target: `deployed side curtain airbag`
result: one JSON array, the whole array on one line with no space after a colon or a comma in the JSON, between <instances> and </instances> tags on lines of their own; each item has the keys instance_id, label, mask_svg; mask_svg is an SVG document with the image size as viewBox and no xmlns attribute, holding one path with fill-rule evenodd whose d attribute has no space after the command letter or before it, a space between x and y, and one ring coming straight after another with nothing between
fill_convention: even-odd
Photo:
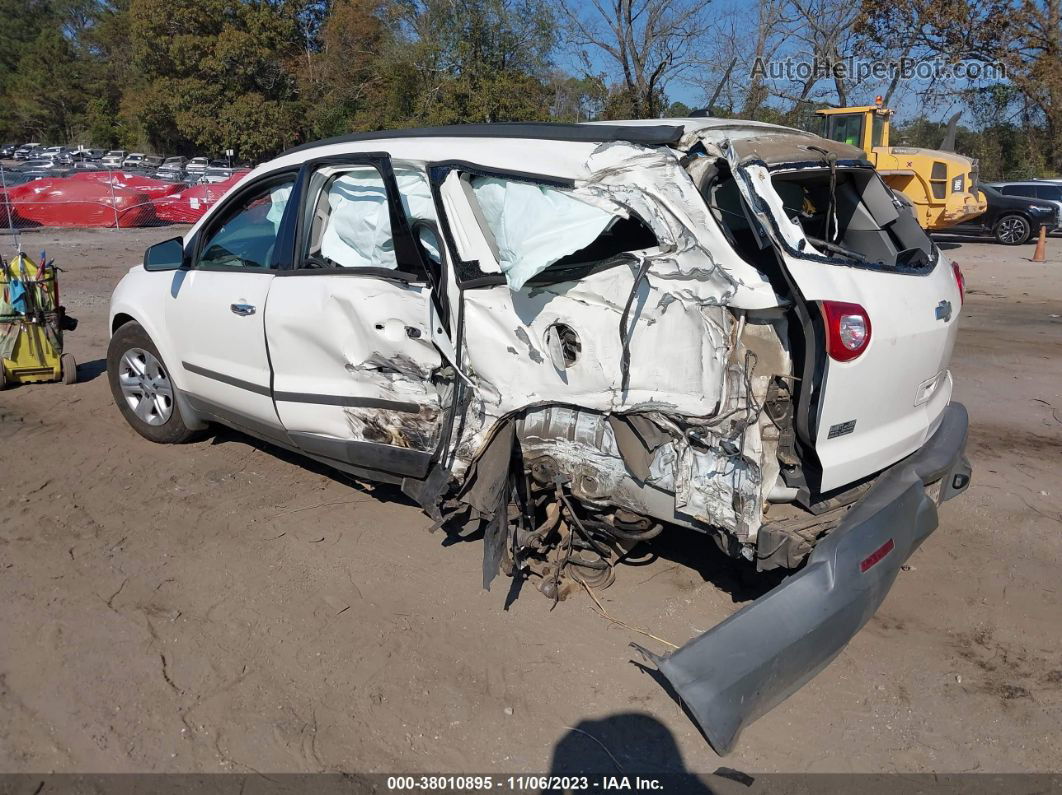
<instances>
[{"instance_id":1,"label":"deployed side curtain airbag","mask_svg":"<svg viewBox=\"0 0 1062 795\"><path fill-rule=\"evenodd\" d=\"M344 267L369 267L397 269L394 251L387 194L382 177L374 167L363 167L346 172L332 181L328 188L329 217L321 240L321 254ZM425 174L415 169L396 169L395 173L401 201L407 218L412 222L419 220L435 221L435 207ZM418 237L428 254L437 260L440 256L439 245L433 234L424 229Z\"/></svg>"},{"instance_id":2,"label":"deployed side curtain airbag","mask_svg":"<svg viewBox=\"0 0 1062 795\"><path fill-rule=\"evenodd\" d=\"M365 167L349 171L334 179L328 187L329 216L321 241L321 255L344 267L368 267L397 269L390 223L387 193L381 176L375 168Z\"/></svg>"},{"instance_id":3,"label":"deployed side curtain airbag","mask_svg":"<svg viewBox=\"0 0 1062 795\"><path fill-rule=\"evenodd\" d=\"M472 187L486 223L497 242L499 265L511 290L519 290L530 279L564 257L588 246L616 219L617 215L582 201L559 189L490 177L478 177L472 179Z\"/></svg>"},{"instance_id":4,"label":"deployed side curtain airbag","mask_svg":"<svg viewBox=\"0 0 1062 795\"><path fill-rule=\"evenodd\" d=\"M419 221L429 221L436 226L437 219L434 201L426 174L418 168L395 167L395 174L401 200L407 219L412 223ZM416 236L428 255L437 262L441 262L441 243L437 238L433 230L419 229Z\"/></svg>"},{"instance_id":5,"label":"deployed side curtain airbag","mask_svg":"<svg viewBox=\"0 0 1062 795\"><path fill-rule=\"evenodd\" d=\"M293 188L293 184L286 184L273 188L270 192L271 203L266 215L267 220L273 226L274 234L278 234L281 221L285 212L286 206Z\"/></svg>"}]
</instances>

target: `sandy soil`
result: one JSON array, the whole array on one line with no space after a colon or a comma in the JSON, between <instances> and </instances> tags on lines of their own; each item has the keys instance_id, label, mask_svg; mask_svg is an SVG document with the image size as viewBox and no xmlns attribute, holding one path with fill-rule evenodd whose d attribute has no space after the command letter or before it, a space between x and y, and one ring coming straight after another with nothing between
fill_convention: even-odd
<instances>
[{"instance_id":1,"label":"sandy soil","mask_svg":"<svg viewBox=\"0 0 1062 795\"><path fill-rule=\"evenodd\" d=\"M945 242L966 272L970 289L954 364L956 396L971 409L974 482L967 494L942 508L940 528L913 557L878 614L832 665L790 700L751 726L725 761L715 755L677 703L636 662L629 641L664 647L600 617L583 594L557 607L529 588L506 610L506 583L481 591L479 543L447 544L419 511L392 489L359 486L334 473L226 430L188 447L153 446L128 428L113 405L103 373L108 293L146 245L180 231L156 230L36 231L22 237L30 252L45 248L62 266L65 303L82 324L67 342L81 364L81 384L24 386L0 394L0 767L5 771L570 771L575 768L614 772L604 744L627 771L714 771L720 764L746 771L1058 771L1062 754L1062 588L1058 574L1062 546L1062 244L1052 239L1049 265L1030 264L1032 247L1009 248L979 241ZM611 616L678 643L711 626L758 592L698 536L677 531L660 538L648 565L626 568L601 600Z\"/></svg>"}]
</instances>

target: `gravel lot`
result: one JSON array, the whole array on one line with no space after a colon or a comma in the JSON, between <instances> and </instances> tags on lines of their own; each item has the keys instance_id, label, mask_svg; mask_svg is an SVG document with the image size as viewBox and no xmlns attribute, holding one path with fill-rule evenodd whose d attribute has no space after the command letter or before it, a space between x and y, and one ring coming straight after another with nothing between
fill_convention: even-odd
<instances>
[{"instance_id":1,"label":"gravel lot","mask_svg":"<svg viewBox=\"0 0 1062 795\"><path fill-rule=\"evenodd\" d=\"M173 771L614 772L606 747L629 773L734 768L745 771L1059 771L1062 752L1062 380L1062 242L1052 238L1048 265L1030 263L1032 248L942 237L967 274L969 293L953 365L957 397L970 408L973 486L941 510L941 526L910 561L878 614L833 664L794 697L750 727L725 761L715 755L680 707L631 654L630 640L663 647L598 615L584 594L551 609L548 601L529 588L505 611L507 584L481 591L479 543L446 543L419 511L392 488L365 486L230 431L184 447L154 446L133 433L114 408L103 372L109 291L146 246L182 230L140 230L36 230L22 236L27 251L47 250L63 268L63 301L81 324L66 345L82 365L80 385L36 385L0 392L0 768L5 771ZM693 534L674 531L658 538L652 563L623 569L601 602L614 618L679 644L733 612L760 588ZM12 238L0 237L0 253L11 256Z\"/></svg>"}]
</instances>

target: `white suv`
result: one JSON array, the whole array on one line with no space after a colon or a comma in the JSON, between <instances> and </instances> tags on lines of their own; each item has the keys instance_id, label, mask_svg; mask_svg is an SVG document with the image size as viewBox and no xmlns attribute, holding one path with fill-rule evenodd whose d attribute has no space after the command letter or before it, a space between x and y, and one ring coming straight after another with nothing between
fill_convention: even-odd
<instances>
[{"instance_id":1,"label":"white suv","mask_svg":"<svg viewBox=\"0 0 1062 795\"><path fill-rule=\"evenodd\" d=\"M124 161L128 154L126 150L108 150L101 160L101 165L107 168L117 169L122 167Z\"/></svg>"},{"instance_id":2,"label":"white suv","mask_svg":"<svg viewBox=\"0 0 1062 795\"><path fill-rule=\"evenodd\" d=\"M478 125L349 136L299 147L252 171L184 236L152 246L112 296L108 375L117 405L136 431L155 442L180 443L213 422L229 425L356 475L397 484L448 530L484 529L484 585L499 572L530 578L552 599L563 598L573 584L604 587L630 548L663 532L698 532L746 567L800 569L780 586L666 658L645 652L669 678L718 751L730 749L741 727L793 692L831 659L874 612L906 558L936 526L937 505L967 488L966 411L952 400L949 362L963 298L962 274L941 254L857 149L795 130L735 120L688 119L599 125Z\"/></svg>"},{"instance_id":3,"label":"white suv","mask_svg":"<svg viewBox=\"0 0 1062 795\"><path fill-rule=\"evenodd\" d=\"M121 167L126 170L137 169L141 167L144 161L147 156L143 153L132 153L127 155L122 162Z\"/></svg>"}]
</instances>

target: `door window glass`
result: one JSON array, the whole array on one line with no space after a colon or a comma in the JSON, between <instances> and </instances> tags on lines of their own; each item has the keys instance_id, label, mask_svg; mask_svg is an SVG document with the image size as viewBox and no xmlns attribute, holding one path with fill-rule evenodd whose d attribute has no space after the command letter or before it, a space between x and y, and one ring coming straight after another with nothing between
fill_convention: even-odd
<instances>
[{"instance_id":1,"label":"door window glass","mask_svg":"<svg viewBox=\"0 0 1062 795\"><path fill-rule=\"evenodd\" d=\"M286 207L294 182L294 176L255 192L225 214L219 222L208 227L206 240L201 249L198 267L214 267L268 269L273 267L275 246Z\"/></svg>"}]
</instances>

